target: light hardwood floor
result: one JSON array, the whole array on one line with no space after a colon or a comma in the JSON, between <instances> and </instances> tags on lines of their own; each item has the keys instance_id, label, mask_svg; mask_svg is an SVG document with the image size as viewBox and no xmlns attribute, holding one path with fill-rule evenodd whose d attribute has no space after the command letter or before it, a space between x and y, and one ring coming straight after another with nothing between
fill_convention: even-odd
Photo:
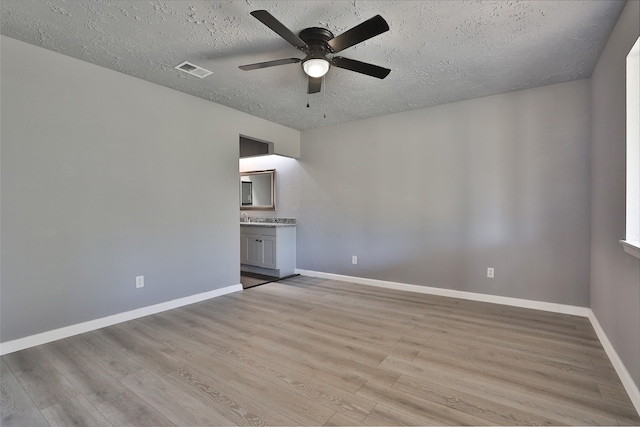
<instances>
[{"instance_id":1,"label":"light hardwood floor","mask_svg":"<svg viewBox=\"0 0 640 427\"><path fill-rule=\"evenodd\" d=\"M638 425L640 421L587 318L383 289L298 276L167 312L132 321L3 356L1 360L1 396L2 426L62 426L337 425Z\"/></svg>"}]
</instances>

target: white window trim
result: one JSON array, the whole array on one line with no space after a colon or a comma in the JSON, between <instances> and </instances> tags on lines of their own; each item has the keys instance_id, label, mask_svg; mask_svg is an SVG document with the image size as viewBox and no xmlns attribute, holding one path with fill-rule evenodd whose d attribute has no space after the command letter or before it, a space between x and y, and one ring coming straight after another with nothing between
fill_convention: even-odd
<instances>
[{"instance_id":1,"label":"white window trim","mask_svg":"<svg viewBox=\"0 0 640 427\"><path fill-rule=\"evenodd\" d=\"M625 252L635 257L640 259L640 242L635 242L624 240L620 240L620 242L623 246Z\"/></svg>"},{"instance_id":2,"label":"white window trim","mask_svg":"<svg viewBox=\"0 0 640 427\"><path fill-rule=\"evenodd\" d=\"M626 143L627 147L626 156L626 172L627 176L626 183L626 238L620 241L623 245L625 252L640 259L640 119L640 38L638 38L626 58Z\"/></svg>"}]
</instances>

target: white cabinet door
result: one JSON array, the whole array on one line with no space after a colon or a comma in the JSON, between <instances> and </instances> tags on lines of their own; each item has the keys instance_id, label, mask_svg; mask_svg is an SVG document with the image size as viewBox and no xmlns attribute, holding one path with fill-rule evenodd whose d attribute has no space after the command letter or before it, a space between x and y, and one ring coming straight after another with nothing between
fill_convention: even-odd
<instances>
[{"instance_id":1,"label":"white cabinet door","mask_svg":"<svg viewBox=\"0 0 640 427\"><path fill-rule=\"evenodd\" d=\"M259 249L261 249L261 256L259 260L259 266L264 268L275 269L277 268L276 249L276 236L260 235Z\"/></svg>"},{"instance_id":2,"label":"white cabinet door","mask_svg":"<svg viewBox=\"0 0 640 427\"><path fill-rule=\"evenodd\" d=\"M241 263L249 265L259 266L260 262L261 255L262 249L260 245L260 235L251 233L241 233Z\"/></svg>"}]
</instances>

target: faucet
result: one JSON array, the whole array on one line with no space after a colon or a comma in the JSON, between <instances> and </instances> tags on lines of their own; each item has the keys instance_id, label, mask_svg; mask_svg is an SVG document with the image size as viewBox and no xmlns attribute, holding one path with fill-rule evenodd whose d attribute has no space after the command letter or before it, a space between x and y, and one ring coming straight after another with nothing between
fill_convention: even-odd
<instances>
[{"instance_id":1,"label":"faucet","mask_svg":"<svg viewBox=\"0 0 640 427\"><path fill-rule=\"evenodd\" d=\"M247 212L245 211L244 210L241 214L241 222L249 222L249 217Z\"/></svg>"}]
</instances>

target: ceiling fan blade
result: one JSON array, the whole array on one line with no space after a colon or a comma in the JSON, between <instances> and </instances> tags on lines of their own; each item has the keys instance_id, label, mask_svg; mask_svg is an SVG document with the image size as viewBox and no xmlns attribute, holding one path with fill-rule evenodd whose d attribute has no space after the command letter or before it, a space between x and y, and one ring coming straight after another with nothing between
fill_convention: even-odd
<instances>
[{"instance_id":1,"label":"ceiling fan blade","mask_svg":"<svg viewBox=\"0 0 640 427\"><path fill-rule=\"evenodd\" d=\"M292 45L300 50L308 48L307 43L302 40L280 22L267 11L265 10L256 10L249 13Z\"/></svg>"},{"instance_id":2,"label":"ceiling fan blade","mask_svg":"<svg viewBox=\"0 0 640 427\"><path fill-rule=\"evenodd\" d=\"M315 78L313 77L309 77L308 90L308 94L310 94L317 93L321 91L322 79L322 77Z\"/></svg>"},{"instance_id":3,"label":"ceiling fan blade","mask_svg":"<svg viewBox=\"0 0 640 427\"><path fill-rule=\"evenodd\" d=\"M288 59L283 59L263 62L239 66L239 68L245 71L255 70L258 69L276 66L288 64L301 62L301 59L297 58L286 58Z\"/></svg>"},{"instance_id":4,"label":"ceiling fan blade","mask_svg":"<svg viewBox=\"0 0 640 427\"><path fill-rule=\"evenodd\" d=\"M341 68L375 77L381 79L383 79L390 73L391 69L384 68L379 66L350 59L342 57L334 57L331 61L332 65Z\"/></svg>"},{"instance_id":5,"label":"ceiling fan blade","mask_svg":"<svg viewBox=\"0 0 640 427\"><path fill-rule=\"evenodd\" d=\"M354 45L376 36L389 30L389 27L387 23L379 14L368 20L331 39L328 44L332 51L336 53Z\"/></svg>"}]
</instances>

